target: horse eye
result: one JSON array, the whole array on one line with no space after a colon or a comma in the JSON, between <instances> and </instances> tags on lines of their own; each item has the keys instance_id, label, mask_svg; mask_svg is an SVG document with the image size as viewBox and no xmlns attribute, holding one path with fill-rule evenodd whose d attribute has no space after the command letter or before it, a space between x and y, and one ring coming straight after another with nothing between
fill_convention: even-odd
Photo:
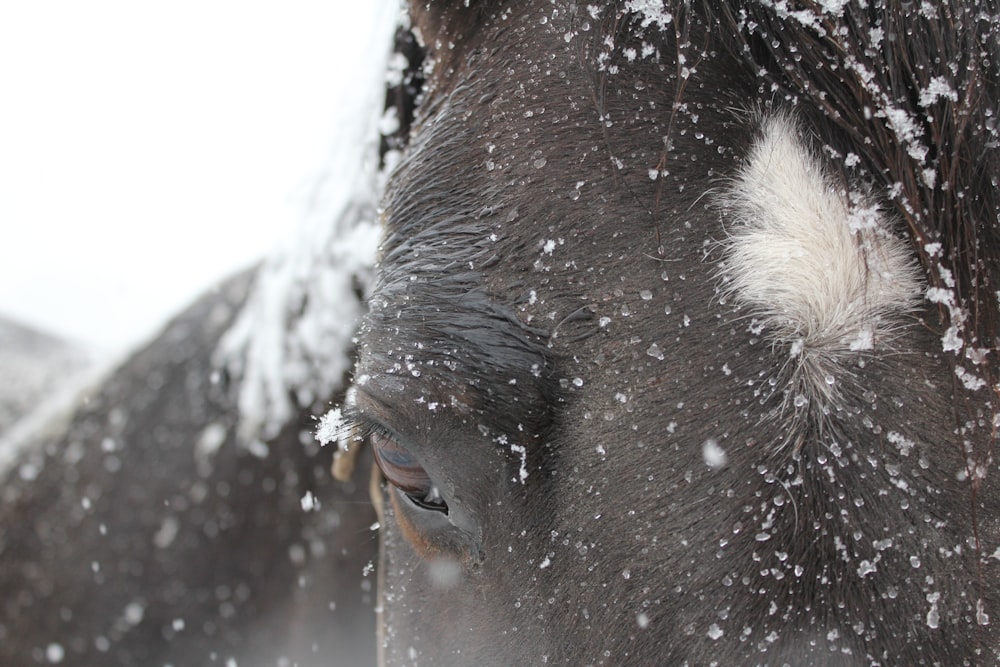
<instances>
[{"instance_id":1,"label":"horse eye","mask_svg":"<svg viewBox=\"0 0 1000 667\"><path fill-rule=\"evenodd\" d=\"M448 513L448 507L427 473L414 457L393 438L386 434L375 432L369 437L376 463L388 482L406 494L413 503L424 509Z\"/></svg>"}]
</instances>

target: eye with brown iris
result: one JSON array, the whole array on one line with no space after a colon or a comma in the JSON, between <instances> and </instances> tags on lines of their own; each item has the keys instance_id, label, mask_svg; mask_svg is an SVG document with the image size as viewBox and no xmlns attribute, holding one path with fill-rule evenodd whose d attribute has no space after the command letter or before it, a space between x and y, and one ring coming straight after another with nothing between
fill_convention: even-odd
<instances>
[{"instance_id":1,"label":"eye with brown iris","mask_svg":"<svg viewBox=\"0 0 1000 667\"><path fill-rule=\"evenodd\" d=\"M392 437L385 433L375 432L369 437L376 463L388 482L404 493L414 504L423 509L446 513L448 509L437 488L432 482L428 474L412 454L403 447Z\"/></svg>"}]
</instances>

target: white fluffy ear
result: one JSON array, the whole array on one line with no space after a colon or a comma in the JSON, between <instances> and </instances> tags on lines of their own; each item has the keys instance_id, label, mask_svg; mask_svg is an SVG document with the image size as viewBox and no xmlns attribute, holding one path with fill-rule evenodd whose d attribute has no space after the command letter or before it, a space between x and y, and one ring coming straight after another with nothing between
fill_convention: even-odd
<instances>
[{"instance_id":1,"label":"white fluffy ear","mask_svg":"<svg viewBox=\"0 0 1000 667\"><path fill-rule=\"evenodd\" d=\"M761 131L735 181L719 199L727 224L722 272L724 296L749 312L755 330L778 348L784 348L795 361L797 389L818 398L833 399L830 379L845 359L889 344L905 313L917 304L921 291L917 268L905 243L894 235L884 213L863 193L851 192L827 173L788 115L779 114L762 120Z\"/></svg>"}]
</instances>

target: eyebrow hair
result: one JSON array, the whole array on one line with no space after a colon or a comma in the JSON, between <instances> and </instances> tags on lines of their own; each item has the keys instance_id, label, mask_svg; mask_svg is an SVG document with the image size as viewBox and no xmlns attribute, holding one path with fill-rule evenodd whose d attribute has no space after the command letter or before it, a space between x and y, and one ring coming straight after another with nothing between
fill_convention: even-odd
<instances>
[{"instance_id":1,"label":"eyebrow hair","mask_svg":"<svg viewBox=\"0 0 1000 667\"><path fill-rule=\"evenodd\" d=\"M491 297L482 286L470 287L472 275L456 279L447 277L433 282L401 280L382 285L371 301L371 309L363 325L362 370L378 386L388 379L373 376L401 376L408 387L427 386L436 389L432 394L461 396L476 413L483 414L487 425L501 432L512 433L524 430L539 438L551 425L552 411L559 398L559 385L553 373L554 361L547 347L547 334L520 322L508 307Z\"/></svg>"}]
</instances>

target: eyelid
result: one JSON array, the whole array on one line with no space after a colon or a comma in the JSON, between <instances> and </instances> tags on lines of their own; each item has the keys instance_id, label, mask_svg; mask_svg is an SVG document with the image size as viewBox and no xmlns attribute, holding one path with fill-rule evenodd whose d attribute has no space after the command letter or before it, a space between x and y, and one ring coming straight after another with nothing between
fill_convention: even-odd
<instances>
[{"instance_id":1,"label":"eyelid","mask_svg":"<svg viewBox=\"0 0 1000 667\"><path fill-rule=\"evenodd\" d=\"M414 456L395 439L380 433L374 433L370 440L376 462L389 482L406 493L414 496L423 494L434 487L430 477Z\"/></svg>"},{"instance_id":2,"label":"eyelid","mask_svg":"<svg viewBox=\"0 0 1000 667\"><path fill-rule=\"evenodd\" d=\"M375 434L381 435L399 442L400 438L390 429L377 419L373 417L354 403L350 403L343 406L342 411L343 434L355 440L366 440Z\"/></svg>"},{"instance_id":3,"label":"eyelid","mask_svg":"<svg viewBox=\"0 0 1000 667\"><path fill-rule=\"evenodd\" d=\"M400 437L391 429L359 408L356 404L349 404L344 407L342 415L345 431L352 439L367 441L373 452L376 464L382 472L383 477L393 486L409 496L412 502L423 509L448 514L448 505L441 499L439 490L418 459L404 443L404 439ZM400 464L395 466L397 472L405 471L407 467L419 471L428 488L409 486L409 480L387 473L384 465L392 462L391 458L385 458L388 453L386 447L376 447L375 439L384 439L395 452L402 454L411 459L412 467ZM433 495L437 495L437 501L424 498L425 492L429 499Z\"/></svg>"},{"instance_id":4,"label":"eyelid","mask_svg":"<svg viewBox=\"0 0 1000 667\"><path fill-rule=\"evenodd\" d=\"M405 540L416 550L420 557L428 560L446 554L472 566L482 563L482 529L477 519L459 504L453 506L446 498L456 500L448 495L448 489L440 486L441 477L435 476L427 490L427 497L417 498L387 481L390 502L395 509L395 522L400 529ZM380 418L393 415L393 410L376 398L360 390L356 390L349 401L343 406L341 417L345 436L355 440L366 440L370 447L372 435L392 439L401 449L419 453L420 447L409 438L403 437L385 422L393 420Z\"/></svg>"}]
</instances>

